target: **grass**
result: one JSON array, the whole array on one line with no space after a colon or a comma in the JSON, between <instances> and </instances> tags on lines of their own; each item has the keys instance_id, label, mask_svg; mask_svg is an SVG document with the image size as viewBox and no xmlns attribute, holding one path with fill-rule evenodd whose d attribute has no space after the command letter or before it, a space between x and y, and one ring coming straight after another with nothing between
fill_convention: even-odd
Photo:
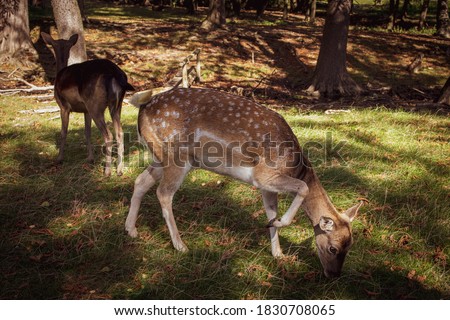
<instances>
[{"instance_id":1,"label":"grass","mask_svg":"<svg viewBox=\"0 0 450 320\"><path fill-rule=\"evenodd\" d=\"M135 126L136 110L128 106L124 108L123 122L128 138L128 166L123 177L103 178L102 173L102 155L97 153L94 167L85 165L82 116L72 114L66 160L62 167L51 166L57 154L55 143L59 130L59 120L48 120L48 115L18 114L17 110L34 108L31 98L2 97L0 101L1 119L0 134L3 153L1 160L0 244L2 277L1 298L127 298L194 299L327 299L407 298L430 299L449 298L449 276L446 258L449 253L449 133L450 121L444 116L393 111L385 109L353 110L349 113L337 114L282 112L303 145L312 146L307 149L329 194L338 208L347 208L361 195L371 200L354 224L355 244L346 262L344 276L332 282L324 278L314 249L312 228L302 212L295 223L281 232L282 245L288 258L278 261L271 257L261 200L257 191L234 180L204 171L193 171L175 197L174 210L183 238L191 250L186 255L173 250L153 188L144 200L138 222L141 237L133 241L122 232L134 179L143 169L142 150L136 141ZM328 154L341 141L345 141L339 152L340 158ZM281 196L281 212L289 205L290 197ZM101 146L101 136L96 132L95 140Z\"/></svg>"},{"instance_id":2,"label":"grass","mask_svg":"<svg viewBox=\"0 0 450 320\"><path fill-rule=\"evenodd\" d=\"M265 217L259 192L234 180L204 171L194 171L187 178L174 200L174 211L181 234L190 251L184 255L173 250L153 187L143 201L138 221L139 239L130 239L123 231L135 177L147 166L150 157L136 140L136 109L125 104L122 116L126 143L126 168L124 176L102 177L102 140L97 129L93 129L96 154L96 165L87 166L82 115L71 114L65 163L59 167L53 165L56 158L60 121L49 114L38 115L17 112L45 107L32 97L0 97L0 283L0 298L9 299L309 299L450 299L450 278L447 261L450 251L449 119L446 115L400 111L412 102L401 98L405 91L415 87L427 96L446 81L449 71L440 41L433 38L359 30L350 34L349 69L359 82L392 87L398 94L388 105L401 108L384 108L384 99L373 97L327 103L327 107L343 108L351 111L329 115L319 111L307 111L305 105L314 107L316 102L302 97L301 84L313 69L318 53L321 28L307 26L294 14L289 23L279 23L277 13L270 13L267 23L238 18L226 32L220 30L206 35L191 29L202 17L187 17L177 10L159 13L145 9L90 6L91 24L85 29L89 58L106 57L118 63L127 73L132 84L141 89L164 84L190 50L202 47L204 85L227 90L234 84L255 91L257 99L279 111L288 121L314 164L322 182L337 208L346 210L361 196L370 200L354 224L355 243L347 259L342 278L331 281L323 277L314 245L312 228L304 214L300 211L294 224L281 231L282 248L288 257L278 261L271 257ZM424 69L413 76L407 74L402 62L411 60L419 51L427 54ZM43 29L49 31L51 24L48 10L31 17L33 38ZM280 199L280 213L287 209L292 198L282 195ZM43 81L46 71L33 73L29 81ZM42 57L50 61L52 56L47 51Z\"/></svg>"}]
</instances>

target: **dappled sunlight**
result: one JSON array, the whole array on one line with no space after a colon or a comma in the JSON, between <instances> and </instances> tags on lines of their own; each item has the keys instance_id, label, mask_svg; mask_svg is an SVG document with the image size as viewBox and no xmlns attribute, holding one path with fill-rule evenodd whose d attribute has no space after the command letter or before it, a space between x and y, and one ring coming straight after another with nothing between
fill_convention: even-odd
<instances>
[{"instance_id":1,"label":"dappled sunlight","mask_svg":"<svg viewBox=\"0 0 450 320\"><path fill-rule=\"evenodd\" d=\"M0 251L2 282L0 297L7 299L394 299L448 299L450 290L448 268L450 226L449 213L450 119L445 115L386 109L381 95L329 101L307 97L302 91L316 64L323 25L311 27L297 14L291 15L288 22L282 21L279 13L269 12L264 20L256 21L249 12L231 22L228 29L205 33L197 28L207 9L195 16L185 15L183 8L159 12L140 7L92 5L89 9L90 24L86 28L88 57L111 59L127 72L131 84L140 90L164 85L180 70L179 63L194 49L201 48L203 83L198 85L229 91L232 86L242 87L247 96L278 111L284 116L312 162L323 185L337 209L343 211L364 198L369 200L353 224L354 244L345 263L342 278L326 280L317 255L311 222L301 209L291 225L280 230L280 241L285 257L276 260L272 256L260 190L235 180L202 170L190 172L173 201L174 215L182 238L190 251L184 254L174 250L154 187L144 196L137 221L139 237L132 239L123 230L136 178L151 162L151 154L138 140L136 126L137 109L127 104L123 106L122 121L125 138L124 176L103 177L103 138L94 126L92 131L95 148L95 164L88 164L84 133L84 120L82 114L71 114L65 163L55 166L61 124L57 114L21 113L17 111L38 109L45 105L32 97L0 97L0 144L3 155L0 159ZM391 106L401 106L414 94L425 100L435 86L444 83L449 71L443 52L446 42L422 35L389 33L354 28L349 35L348 68L362 84L372 83L375 88L391 88ZM53 24L48 13L39 11L32 20L33 40L42 29L50 32ZM405 65L419 53L425 53L424 68L413 76L406 72ZM51 78L51 55L40 48L46 69L34 72L31 77L45 83L44 74ZM279 215L285 213L292 201L291 195L279 195ZM322 110L333 109L336 113L326 114Z\"/></svg>"}]
</instances>

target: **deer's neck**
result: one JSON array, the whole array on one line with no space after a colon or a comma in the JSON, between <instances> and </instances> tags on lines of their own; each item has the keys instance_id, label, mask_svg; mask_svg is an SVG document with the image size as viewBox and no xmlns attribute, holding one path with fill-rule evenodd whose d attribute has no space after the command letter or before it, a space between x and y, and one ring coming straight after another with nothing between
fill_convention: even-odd
<instances>
[{"instance_id":1,"label":"deer's neck","mask_svg":"<svg viewBox=\"0 0 450 320\"><path fill-rule=\"evenodd\" d=\"M304 200L302 206L304 210L305 210L313 225L317 225L319 223L321 216L327 216L331 218L339 217L339 214L331 202L326 192L320 182L316 174L312 168L308 168L306 175L303 179L307 184L309 189L309 193Z\"/></svg>"}]
</instances>

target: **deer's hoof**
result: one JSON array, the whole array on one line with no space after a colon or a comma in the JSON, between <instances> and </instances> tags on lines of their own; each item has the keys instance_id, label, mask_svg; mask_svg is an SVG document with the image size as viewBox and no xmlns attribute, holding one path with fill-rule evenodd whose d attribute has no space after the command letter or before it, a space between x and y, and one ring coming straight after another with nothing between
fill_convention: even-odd
<instances>
[{"instance_id":1,"label":"deer's hoof","mask_svg":"<svg viewBox=\"0 0 450 320\"><path fill-rule=\"evenodd\" d=\"M276 218L273 219L272 218L266 226L266 228L277 227L281 227L283 226L281 222L281 221Z\"/></svg>"},{"instance_id":2,"label":"deer's hoof","mask_svg":"<svg viewBox=\"0 0 450 320\"><path fill-rule=\"evenodd\" d=\"M189 250L185 244L183 243L175 245L175 249L183 253L185 253L189 251Z\"/></svg>"},{"instance_id":3,"label":"deer's hoof","mask_svg":"<svg viewBox=\"0 0 450 320\"><path fill-rule=\"evenodd\" d=\"M106 168L104 172L104 176L106 177L110 177L111 175L111 169L110 168Z\"/></svg>"},{"instance_id":4,"label":"deer's hoof","mask_svg":"<svg viewBox=\"0 0 450 320\"><path fill-rule=\"evenodd\" d=\"M136 238L138 235L137 229L135 228L134 228L130 230L125 230L127 231L129 236L132 238Z\"/></svg>"}]
</instances>

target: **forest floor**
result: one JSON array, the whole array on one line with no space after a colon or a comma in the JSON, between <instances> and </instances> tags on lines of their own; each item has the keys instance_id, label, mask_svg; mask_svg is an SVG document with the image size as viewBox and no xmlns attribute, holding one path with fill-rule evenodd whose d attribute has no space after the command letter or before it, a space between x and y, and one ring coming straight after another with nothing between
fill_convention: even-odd
<instances>
[{"instance_id":1,"label":"forest floor","mask_svg":"<svg viewBox=\"0 0 450 320\"><path fill-rule=\"evenodd\" d=\"M450 299L448 260L450 252L450 139L449 107L432 103L450 73L448 50L450 41L414 32L388 32L359 26L350 28L347 69L367 93L358 97L333 100L308 96L304 92L317 60L323 21L311 27L295 14L286 23L277 12L268 12L263 20L258 21L248 12L228 25L227 29L204 33L197 28L204 15L186 16L184 10L168 9L161 12L139 7L94 5L88 8L90 24L85 28L88 58L110 58L126 71L132 84L140 90L163 86L179 72L179 63L196 48L201 48L203 86L228 91L234 86L243 88L244 95L280 112L290 124L315 166L321 180L337 208L346 209L362 196L370 200L354 224L355 243L347 259L342 277L330 281L322 275L309 222L301 212L294 223L281 231L281 241L286 257L279 260L272 259L261 198L257 190L226 177L199 170L191 173L175 197L174 212L182 237L191 250L185 255L173 249L153 188L143 202L138 222L139 238L131 239L122 231L136 176L148 165L150 156L136 140L136 108L124 103L123 117L126 145L126 167L124 176L103 177L102 140L97 130L93 130L97 160L94 166L86 164L82 114L71 114L66 160L62 166L55 166L60 125L57 114L37 114L34 110L56 105L52 98L40 99L34 94L0 96L0 234L0 299L107 299L111 298L208 299ZM55 72L52 54L38 37L40 30L56 34L50 12L35 10L31 17L32 34L42 63L22 69L2 64L0 77L21 78L36 85L50 85ZM422 67L415 75L405 71L408 64L420 54L424 55ZM0 81L1 90L26 85L11 79ZM291 200L290 196L280 196L280 213L286 210Z\"/></svg>"}]
</instances>

